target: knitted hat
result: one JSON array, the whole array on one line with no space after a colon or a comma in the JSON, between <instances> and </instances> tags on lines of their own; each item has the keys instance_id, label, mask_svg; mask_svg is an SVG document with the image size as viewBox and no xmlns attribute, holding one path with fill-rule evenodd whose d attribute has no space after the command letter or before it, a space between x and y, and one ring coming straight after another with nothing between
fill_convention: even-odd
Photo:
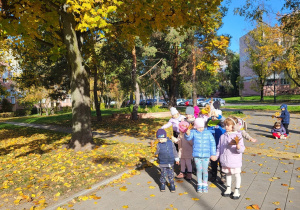
<instances>
[{"instance_id":1,"label":"knitted hat","mask_svg":"<svg viewBox=\"0 0 300 210\"><path fill-rule=\"evenodd\" d=\"M194 127L197 128L203 128L205 124L205 123L203 118L197 118L194 122Z\"/></svg>"},{"instance_id":2,"label":"knitted hat","mask_svg":"<svg viewBox=\"0 0 300 210\"><path fill-rule=\"evenodd\" d=\"M198 106L194 106L194 114L195 118L197 118L199 114L200 110Z\"/></svg>"},{"instance_id":3,"label":"knitted hat","mask_svg":"<svg viewBox=\"0 0 300 210\"><path fill-rule=\"evenodd\" d=\"M177 109L175 107L171 107L170 109L171 113L171 115L175 115L175 114L179 113Z\"/></svg>"},{"instance_id":4,"label":"knitted hat","mask_svg":"<svg viewBox=\"0 0 300 210\"><path fill-rule=\"evenodd\" d=\"M158 129L156 133L156 137L159 138L166 138L167 136L166 131L163 129Z\"/></svg>"},{"instance_id":5,"label":"knitted hat","mask_svg":"<svg viewBox=\"0 0 300 210\"><path fill-rule=\"evenodd\" d=\"M194 115L194 108L192 107L187 107L186 110L186 114L189 115Z\"/></svg>"},{"instance_id":6,"label":"knitted hat","mask_svg":"<svg viewBox=\"0 0 300 210\"><path fill-rule=\"evenodd\" d=\"M184 133L188 130L189 124L187 121L181 121L179 124L179 130Z\"/></svg>"},{"instance_id":7,"label":"knitted hat","mask_svg":"<svg viewBox=\"0 0 300 210\"><path fill-rule=\"evenodd\" d=\"M220 101L216 101L213 103L213 107L216 109L220 109L221 106Z\"/></svg>"}]
</instances>

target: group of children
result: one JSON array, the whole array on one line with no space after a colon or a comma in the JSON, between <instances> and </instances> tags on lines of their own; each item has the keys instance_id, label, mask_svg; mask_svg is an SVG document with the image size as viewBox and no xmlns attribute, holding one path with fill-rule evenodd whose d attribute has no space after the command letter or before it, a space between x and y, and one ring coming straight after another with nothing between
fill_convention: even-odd
<instances>
[{"instance_id":1,"label":"group of children","mask_svg":"<svg viewBox=\"0 0 300 210\"><path fill-rule=\"evenodd\" d=\"M247 126L245 121L236 117L229 117L225 119L222 115L222 111L212 104L210 106L199 110L198 106L186 108L186 116L181 115L174 106L170 109L172 116L168 123L161 127L157 132L156 136L159 141L156 152L158 156L159 164L161 171L160 184L161 182L160 190L165 191L167 179L165 178L168 177L171 192L175 192L174 175L174 161L178 164L180 163L180 172L175 178L184 178L191 181L193 169L192 163L196 165L197 186L196 190L200 193L208 193L208 167L210 162L211 168L211 182L216 181L218 164L220 167L221 179L221 183L226 183L226 190L223 194L224 198L231 196L232 199L240 199L240 194L239 190L241 182L242 155L245 149L244 143L244 139L254 142L257 140L253 138L246 132ZM285 127L287 136L288 134L289 115L287 111L287 106L283 105L281 118L283 126L275 127L271 132L275 134L282 135L282 131ZM171 126L173 127L173 136L170 140L167 136L165 129ZM236 179L235 189L233 193L231 188L232 174Z\"/></svg>"},{"instance_id":2,"label":"group of children","mask_svg":"<svg viewBox=\"0 0 300 210\"><path fill-rule=\"evenodd\" d=\"M277 139L285 139L289 136L289 132L288 128L290 121L290 115L287 109L287 105L286 104L282 104L280 108L281 110L281 115L276 117L282 122L275 122L275 123L271 131L273 137L274 137Z\"/></svg>"}]
</instances>

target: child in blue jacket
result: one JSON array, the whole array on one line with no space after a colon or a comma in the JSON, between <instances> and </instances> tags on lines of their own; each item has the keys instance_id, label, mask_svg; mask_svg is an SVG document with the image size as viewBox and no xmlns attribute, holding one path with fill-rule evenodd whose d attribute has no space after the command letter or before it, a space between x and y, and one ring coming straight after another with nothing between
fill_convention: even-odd
<instances>
[{"instance_id":1,"label":"child in blue jacket","mask_svg":"<svg viewBox=\"0 0 300 210\"><path fill-rule=\"evenodd\" d=\"M280 118L281 120L281 122L284 127L286 131L286 135L289 136L289 132L288 128L290 121L290 113L288 111L287 106L286 104L282 104L280 107L281 111L281 115L277 118Z\"/></svg>"},{"instance_id":2,"label":"child in blue jacket","mask_svg":"<svg viewBox=\"0 0 300 210\"><path fill-rule=\"evenodd\" d=\"M204 119L200 118L197 118L194 122L194 127L195 129L190 130L188 129L185 135L186 140L191 141L189 140L193 140L193 157L196 165L197 173L197 192L203 193L201 192L207 193L208 191L208 169L209 159L215 159L216 157L216 145L215 140L211 132L206 129L205 127L205 123Z\"/></svg>"}]
</instances>

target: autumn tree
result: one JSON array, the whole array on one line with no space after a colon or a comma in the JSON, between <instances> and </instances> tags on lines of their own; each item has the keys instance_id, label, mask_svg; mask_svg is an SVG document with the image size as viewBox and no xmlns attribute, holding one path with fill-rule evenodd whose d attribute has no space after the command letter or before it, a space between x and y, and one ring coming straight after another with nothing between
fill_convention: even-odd
<instances>
[{"instance_id":1,"label":"autumn tree","mask_svg":"<svg viewBox=\"0 0 300 210\"><path fill-rule=\"evenodd\" d=\"M258 23L255 29L249 32L245 39L246 47L245 52L247 52L249 56L249 59L245 65L249 67L257 76L256 81L261 96L260 101L263 101L264 93L264 87L267 77L271 75L275 71L280 71L280 68L276 68L279 62L276 58L283 54L284 49L282 45L280 45L281 37L281 33L278 26L272 27L258 22Z\"/></svg>"},{"instance_id":2,"label":"autumn tree","mask_svg":"<svg viewBox=\"0 0 300 210\"><path fill-rule=\"evenodd\" d=\"M0 21L1 29L7 33L7 37L13 38L13 44L22 46L40 55L39 46L41 43L46 44L50 47L44 54L46 57L48 52L55 53L59 56L65 53L71 72L70 81L72 104L72 138L68 146L77 150L91 149L94 144L92 137L91 126L89 72L85 65L85 55L83 50L85 34L89 32L95 33L101 37L122 36L125 40L138 35L144 42L153 31L165 30L167 26L172 26L184 30L189 27L200 26L209 30L215 17L212 14L217 12L222 0L212 1L208 0L194 1L180 1L164 0L154 1L126 0L120 1L116 0L100 1L80 0L82 1L62 0L30 0L26 1L18 0L3 1L1 7L1 14ZM134 42L132 41L131 49L134 49Z\"/></svg>"}]
</instances>

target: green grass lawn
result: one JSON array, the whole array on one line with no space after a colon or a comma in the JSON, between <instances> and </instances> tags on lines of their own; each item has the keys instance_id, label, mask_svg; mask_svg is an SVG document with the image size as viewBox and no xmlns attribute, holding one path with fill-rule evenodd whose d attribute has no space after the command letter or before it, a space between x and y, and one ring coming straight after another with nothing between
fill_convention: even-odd
<instances>
[{"instance_id":1,"label":"green grass lawn","mask_svg":"<svg viewBox=\"0 0 300 210\"><path fill-rule=\"evenodd\" d=\"M251 102L264 103L273 103L274 101L274 96L265 96L264 98L264 102L260 102L260 96L246 96L248 97L243 97L242 99L239 97L235 97L225 98L223 99L227 102L225 103L247 103ZM280 96L276 96L276 99L277 103L287 102L294 103L300 103L300 95L278 95Z\"/></svg>"},{"instance_id":2,"label":"green grass lawn","mask_svg":"<svg viewBox=\"0 0 300 210\"><path fill-rule=\"evenodd\" d=\"M253 110L270 111L277 111L281 112L279 104L278 106L263 105L265 106L260 105L254 106L256 105L234 105L232 106L225 106L225 108L233 109L246 110ZM300 113L300 106L298 105L288 105L288 111L292 113Z\"/></svg>"}]
</instances>

